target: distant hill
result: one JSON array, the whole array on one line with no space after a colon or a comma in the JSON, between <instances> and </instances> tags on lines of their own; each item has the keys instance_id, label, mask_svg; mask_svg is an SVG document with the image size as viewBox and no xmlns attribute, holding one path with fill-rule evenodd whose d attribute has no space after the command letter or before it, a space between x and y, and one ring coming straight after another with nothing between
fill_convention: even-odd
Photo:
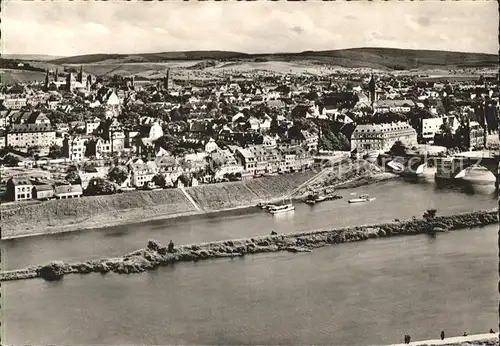
<instances>
[{"instance_id":1,"label":"distant hill","mask_svg":"<svg viewBox=\"0 0 500 346\"><path fill-rule=\"evenodd\" d=\"M416 50L385 48L354 48L347 49L320 51L308 51L297 53L254 54L226 51L197 51L130 54L101 54L74 56L51 60L49 62L55 64L87 64L111 61L115 63L140 62L165 62L177 60L210 60L243 61L249 60L264 61L286 61L311 60L348 68L363 67L385 69L410 69L443 67L454 68L494 67L499 65L498 56L493 54L471 53L425 50Z\"/></svg>"},{"instance_id":2,"label":"distant hill","mask_svg":"<svg viewBox=\"0 0 500 346\"><path fill-rule=\"evenodd\" d=\"M8 59L22 60L29 61L45 61L63 58L63 56L59 56L34 54L33 55L27 54L2 54L1 58Z\"/></svg>"}]
</instances>

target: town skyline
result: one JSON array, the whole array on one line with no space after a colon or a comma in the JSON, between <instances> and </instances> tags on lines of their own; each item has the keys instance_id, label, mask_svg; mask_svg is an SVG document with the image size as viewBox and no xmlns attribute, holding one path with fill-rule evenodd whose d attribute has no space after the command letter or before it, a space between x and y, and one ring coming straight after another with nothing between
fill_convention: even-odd
<instances>
[{"instance_id":1,"label":"town skyline","mask_svg":"<svg viewBox=\"0 0 500 346\"><path fill-rule=\"evenodd\" d=\"M154 3L146 5L134 3L10 3L4 8L3 27L4 36L3 54L33 54L61 56L74 56L92 54L135 54L152 52L205 51L210 50L229 51L253 54L332 50L365 47L452 51L458 52L498 54L498 14L495 1L470 2L385 3L272 3L268 2L242 3ZM391 20L386 16L390 6Z\"/></svg>"}]
</instances>

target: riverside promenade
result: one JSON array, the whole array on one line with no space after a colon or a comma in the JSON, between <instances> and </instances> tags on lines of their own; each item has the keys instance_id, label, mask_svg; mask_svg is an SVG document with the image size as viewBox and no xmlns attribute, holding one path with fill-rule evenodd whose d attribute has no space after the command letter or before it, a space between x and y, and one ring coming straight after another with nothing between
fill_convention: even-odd
<instances>
[{"instance_id":1,"label":"riverside promenade","mask_svg":"<svg viewBox=\"0 0 500 346\"><path fill-rule=\"evenodd\" d=\"M443 339L445 340L438 339L418 341L410 342L409 345L427 346L442 345L454 346L455 345L482 345L487 346L499 345L499 333L489 333L485 334L479 334L467 336L451 337ZM394 344L389 346L404 346L408 344L400 343L402 344Z\"/></svg>"}]
</instances>

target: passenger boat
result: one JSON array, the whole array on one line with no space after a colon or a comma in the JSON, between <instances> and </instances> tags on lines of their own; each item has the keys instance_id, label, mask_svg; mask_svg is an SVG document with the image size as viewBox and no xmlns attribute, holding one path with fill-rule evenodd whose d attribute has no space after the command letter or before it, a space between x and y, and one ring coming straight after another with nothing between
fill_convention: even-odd
<instances>
[{"instance_id":1,"label":"passenger boat","mask_svg":"<svg viewBox=\"0 0 500 346\"><path fill-rule=\"evenodd\" d=\"M276 214L285 212L292 211L296 208L295 207L293 204L286 204L282 205L276 205L268 209L271 214Z\"/></svg>"},{"instance_id":2,"label":"passenger boat","mask_svg":"<svg viewBox=\"0 0 500 346\"><path fill-rule=\"evenodd\" d=\"M272 214L285 213L283 212L293 211L295 208L290 199L290 203L286 204L277 205L273 205L268 208L269 212Z\"/></svg>"},{"instance_id":3,"label":"passenger boat","mask_svg":"<svg viewBox=\"0 0 500 346\"><path fill-rule=\"evenodd\" d=\"M367 194L362 194L364 195L360 195L359 198L350 199L348 202L351 203L357 203L370 202L376 199L375 197L369 197L369 195Z\"/></svg>"}]
</instances>

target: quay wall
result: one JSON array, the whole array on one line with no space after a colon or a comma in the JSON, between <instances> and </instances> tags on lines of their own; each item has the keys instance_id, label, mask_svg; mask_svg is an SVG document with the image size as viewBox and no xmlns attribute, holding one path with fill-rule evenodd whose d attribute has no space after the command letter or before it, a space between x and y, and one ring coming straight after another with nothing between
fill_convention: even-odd
<instances>
[{"instance_id":1,"label":"quay wall","mask_svg":"<svg viewBox=\"0 0 500 346\"><path fill-rule=\"evenodd\" d=\"M0 272L0 281L25 279L41 277L47 280L57 280L68 274L82 274L94 272L104 273L111 272L123 274L138 273L158 267L184 261L195 261L219 258L238 257L258 253L283 251L294 252L309 252L316 248L331 245L383 237L428 233L433 236L437 232L444 232L489 225L498 222L498 210L487 210L447 216L443 216L424 219L416 219L379 224L323 230L316 230L283 235L271 235L244 239L220 241L197 244L183 245L171 248L161 244L154 240L150 240L146 247L121 257L111 258L75 263L53 262L46 265L34 266L24 269Z\"/></svg>"},{"instance_id":2,"label":"quay wall","mask_svg":"<svg viewBox=\"0 0 500 346\"><path fill-rule=\"evenodd\" d=\"M135 191L112 195L84 197L77 199L54 200L31 204L14 204L4 207L0 207L2 239L6 239L34 235L56 233L96 228L100 228L174 217L213 212L242 207L249 207L261 202L278 198L291 193L302 184L315 176L317 172L309 171L259 178L246 181L197 186L185 189L202 210L198 212L179 189L170 189L150 191Z\"/></svg>"}]
</instances>

